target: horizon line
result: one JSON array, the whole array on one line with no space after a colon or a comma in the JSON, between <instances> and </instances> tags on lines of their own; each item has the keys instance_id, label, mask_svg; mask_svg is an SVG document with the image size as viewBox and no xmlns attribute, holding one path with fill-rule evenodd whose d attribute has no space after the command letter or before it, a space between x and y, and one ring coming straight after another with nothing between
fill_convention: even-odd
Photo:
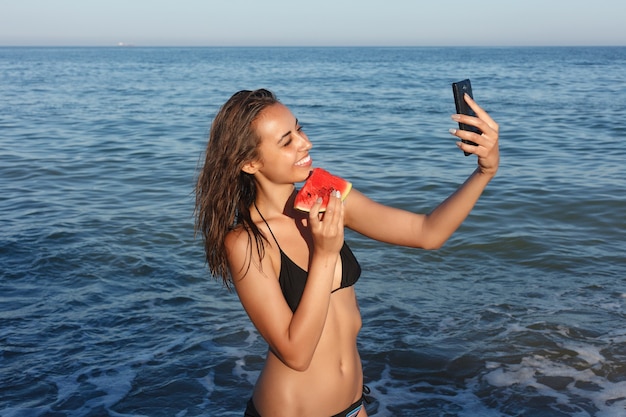
<instances>
[{"instance_id":1,"label":"horizon line","mask_svg":"<svg viewBox=\"0 0 626 417\"><path fill-rule=\"evenodd\" d=\"M546 47L550 48L563 47L626 47L626 44L520 44L455 44L429 45L425 44L421 45L385 44L386 45L366 44L348 44L328 45L324 44L288 45L269 44L265 45L244 44L240 45L214 45L208 44L204 45L184 44L175 45L155 44L154 45L146 44L145 45L119 42L115 44L4 44L0 43L0 47L7 48L18 48L22 47L26 48L30 47L35 48L73 48L118 48L122 49L143 48L444 48L448 47L453 48L518 48Z\"/></svg>"}]
</instances>

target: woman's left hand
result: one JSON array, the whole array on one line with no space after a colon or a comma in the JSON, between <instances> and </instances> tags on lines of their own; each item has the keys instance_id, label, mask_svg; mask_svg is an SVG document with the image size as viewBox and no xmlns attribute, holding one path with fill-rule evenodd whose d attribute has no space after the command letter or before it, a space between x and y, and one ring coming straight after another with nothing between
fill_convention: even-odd
<instances>
[{"instance_id":1,"label":"woman's left hand","mask_svg":"<svg viewBox=\"0 0 626 417\"><path fill-rule=\"evenodd\" d=\"M474 100L465 94L465 100L474 111L478 117L458 114L453 115L452 119L458 122L476 127L482 131L482 135L472 132L459 129L451 129L451 133L458 138L474 142L477 146L461 142L457 142L457 146L464 151L478 156L478 165L481 173L494 176L499 166L499 148L498 144L499 134L499 126Z\"/></svg>"}]
</instances>

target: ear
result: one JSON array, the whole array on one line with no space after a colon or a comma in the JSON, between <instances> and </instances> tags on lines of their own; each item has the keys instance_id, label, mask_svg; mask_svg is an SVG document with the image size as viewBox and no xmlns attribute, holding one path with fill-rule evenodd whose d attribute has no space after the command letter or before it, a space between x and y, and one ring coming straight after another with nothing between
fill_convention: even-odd
<instances>
[{"instance_id":1,"label":"ear","mask_svg":"<svg viewBox=\"0 0 626 417\"><path fill-rule=\"evenodd\" d=\"M254 175L262 166L261 162L260 161L254 160L256 161L250 161L244 164L242 168L242 171L249 174Z\"/></svg>"}]
</instances>

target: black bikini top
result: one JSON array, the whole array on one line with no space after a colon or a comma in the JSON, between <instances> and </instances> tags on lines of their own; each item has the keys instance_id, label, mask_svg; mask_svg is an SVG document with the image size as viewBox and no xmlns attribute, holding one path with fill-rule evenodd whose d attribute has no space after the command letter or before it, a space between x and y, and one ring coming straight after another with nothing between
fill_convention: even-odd
<instances>
[{"instance_id":1,"label":"black bikini top","mask_svg":"<svg viewBox=\"0 0 626 417\"><path fill-rule=\"evenodd\" d=\"M293 312L297 309L303 293L308 275L308 272L303 269L294 262L284 253L271 229L257 207L257 211L268 228L279 249L281 258L281 264L279 276L279 283L284 297ZM361 268L356 258L345 241L340 251L340 256L342 264L342 277L340 287L333 290L333 293L338 290L352 286L358 281L361 273Z\"/></svg>"}]
</instances>

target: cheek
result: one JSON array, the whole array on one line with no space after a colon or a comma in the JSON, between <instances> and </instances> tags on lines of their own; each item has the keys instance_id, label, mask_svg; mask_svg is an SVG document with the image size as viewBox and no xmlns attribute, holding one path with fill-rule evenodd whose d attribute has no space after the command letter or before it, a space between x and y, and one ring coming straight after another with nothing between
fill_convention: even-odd
<instances>
[{"instance_id":1,"label":"cheek","mask_svg":"<svg viewBox=\"0 0 626 417\"><path fill-rule=\"evenodd\" d=\"M260 160L264 161L265 165L287 164L297 156L297 151L294 147L290 146L280 147L269 148L267 147L259 149Z\"/></svg>"}]
</instances>

